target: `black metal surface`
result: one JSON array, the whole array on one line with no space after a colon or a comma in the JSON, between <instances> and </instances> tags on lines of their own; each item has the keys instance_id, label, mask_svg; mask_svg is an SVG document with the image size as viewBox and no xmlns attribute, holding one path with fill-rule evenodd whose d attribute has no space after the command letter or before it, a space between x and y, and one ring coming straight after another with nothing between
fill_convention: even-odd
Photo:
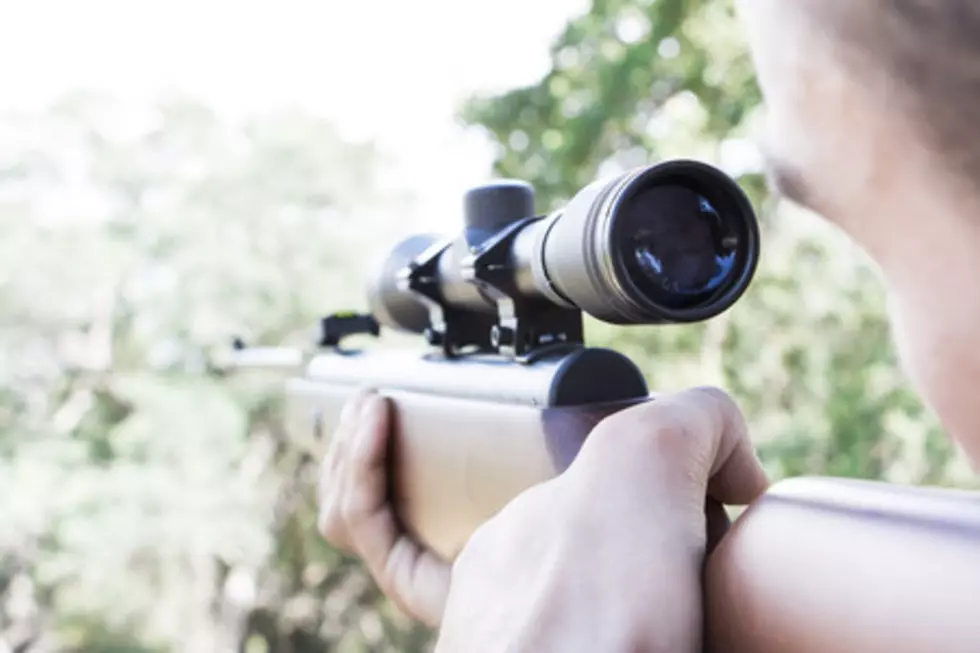
<instances>
[{"instance_id":1,"label":"black metal surface","mask_svg":"<svg viewBox=\"0 0 980 653\"><path fill-rule=\"evenodd\" d=\"M476 187L467 192L464 198L464 208L465 238L469 248L475 248L512 223L535 215L535 196L533 187L524 181L514 180L496 180L496 181Z\"/></svg>"}]
</instances>

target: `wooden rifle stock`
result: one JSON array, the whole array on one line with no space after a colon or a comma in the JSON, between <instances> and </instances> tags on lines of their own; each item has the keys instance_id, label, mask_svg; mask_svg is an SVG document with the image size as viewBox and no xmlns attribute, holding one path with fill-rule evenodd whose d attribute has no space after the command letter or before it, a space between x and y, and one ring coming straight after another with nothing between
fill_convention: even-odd
<instances>
[{"instance_id":1,"label":"wooden rifle stock","mask_svg":"<svg viewBox=\"0 0 980 653\"><path fill-rule=\"evenodd\" d=\"M872 482L822 478L801 478L780 482L744 513L709 559L706 572L707 624L713 651L720 653L973 653L980 651L980 496L960 491L904 487Z\"/></svg>"},{"instance_id":2,"label":"wooden rifle stock","mask_svg":"<svg viewBox=\"0 0 980 653\"><path fill-rule=\"evenodd\" d=\"M469 399L447 398L400 391L382 391L391 402L393 419L392 447L390 452L393 504L407 531L448 560L455 558L471 534L521 492L564 471L576 455L589 432L603 417L646 399L641 399L579 407L534 408L530 406L484 402ZM292 397L301 401L292 423L305 432L331 433L344 403L354 393L352 388L299 380L289 387Z\"/></svg>"},{"instance_id":3,"label":"wooden rifle stock","mask_svg":"<svg viewBox=\"0 0 980 653\"><path fill-rule=\"evenodd\" d=\"M743 514L708 558L705 572L707 641L713 653L977 653L980 649L980 498L965 492L898 487L885 484L831 479L796 479L779 483ZM468 381L461 375L458 396L418 391L429 379L412 378L413 370L386 370L378 374L403 378L391 386L368 374L356 384L340 375L327 381L310 368L306 378L294 379L289 385L291 434L330 438L343 405L359 386L373 386L390 399L393 411L391 490L393 503L407 530L448 560L456 557L471 533L525 489L558 475L571 463L591 429L607 415L649 399L646 395L581 405L550 406L524 402L486 401L467 395ZM502 393L527 394L527 388L505 388ZM308 443L322 454L323 440Z\"/></svg>"}]
</instances>

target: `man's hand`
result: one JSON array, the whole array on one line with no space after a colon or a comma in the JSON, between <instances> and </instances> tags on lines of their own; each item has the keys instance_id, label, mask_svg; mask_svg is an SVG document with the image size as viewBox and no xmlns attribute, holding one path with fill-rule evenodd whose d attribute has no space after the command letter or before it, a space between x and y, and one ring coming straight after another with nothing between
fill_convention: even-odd
<instances>
[{"instance_id":1,"label":"man's hand","mask_svg":"<svg viewBox=\"0 0 980 653\"><path fill-rule=\"evenodd\" d=\"M725 393L711 388L668 395L609 417L596 427L568 472L521 495L474 535L453 566L452 582L437 653L559 653L594 652L693 653L700 651L702 638L702 566L706 545L705 496L730 504L750 503L767 488L767 479L752 450L741 413Z\"/></svg>"},{"instance_id":2,"label":"man's hand","mask_svg":"<svg viewBox=\"0 0 980 653\"><path fill-rule=\"evenodd\" d=\"M385 461L389 432L389 407L386 401L374 393L365 391L360 393L346 404L323 465L318 491L320 506L318 524L320 532L332 545L361 557L380 588L408 614L430 626L438 626L442 616L450 581L450 565L432 552L425 549L400 530L387 497L387 482Z\"/></svg>"},{"instance_id":3,"label":"man's hand","mask_svg":"<svg viewBox=\"0 0 980 653\"><path fill-rule=\"evenodd\" d=\"M765 490L768 481L753 453L740 411L723 392L709 388L668 395L609 417L594 430L574 463L562 476L528 490L475 533L453 566L450 592L450 566L401 532L386 500L385 455L388 431L388 405L374 394L362 393L347 405L325 462L320 490L320 530L331 543L361 556L381 588L407 612L431 626L443 624L438 653L624 651L684 653L698 651L701 638L701 567L706 544L705 498L736 505L750 502Z\"/></svg>"}]
</instances>

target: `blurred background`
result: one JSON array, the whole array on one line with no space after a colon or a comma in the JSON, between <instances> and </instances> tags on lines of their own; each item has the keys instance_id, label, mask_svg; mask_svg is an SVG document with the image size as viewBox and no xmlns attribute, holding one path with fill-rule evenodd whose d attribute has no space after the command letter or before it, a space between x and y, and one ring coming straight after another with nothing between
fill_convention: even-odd
<instances>
[{"instance_id":1,"label":"blurred background","mask_svg":"<svg viewBox=\"0 0 980 653\"><path fill-rule=\"evenodd\" d=\"M775 477L820 474L963 486L970 478L966 466L908 387L896 364L877 276L861 253L820 219L769 199L754 142L760 123L760 96L730 0L264 1L0 1L0 653L291 653L425 650L431 634L407 620L382 598L357 563L325 546L315 533L314 462L289 446L273 380L225 378L214 362L233 334L257 344L305 343L318 317L336 309L366 309L361 282L369 264L399 237L421 230L452 231L460 225L462 192L494 176L523 177L538 187L539 212L559 204L596 176L677 155L721 165L748 189L764 223L764 254L755 285L733 310L705 325L662 328L614 328L588 321L588 339L631 355L658 390L719 383L740 399L765 463Z\"/></svg>"}]
</instances>

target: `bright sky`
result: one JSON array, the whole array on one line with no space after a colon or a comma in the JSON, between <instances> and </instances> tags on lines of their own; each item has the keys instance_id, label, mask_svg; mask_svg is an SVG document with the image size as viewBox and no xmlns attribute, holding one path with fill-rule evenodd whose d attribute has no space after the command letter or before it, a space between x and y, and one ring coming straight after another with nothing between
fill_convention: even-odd
<instances>
[{"instance_id":1,"label":"bright sky","mask_svg":"<svg viewBox=\"0 0 980 653\"><path fill-rule=\"evenodd\" d=\"M419 195L421 211L434 228L450 229L458 223L462 191L487 178L491 154L487 143L477 134L464 134L452 119L459 101L475 91L502 90L536 81L548 68L548 47L570 17L585 10L586 0L60 0L0 0L0 109L39 105L73 89L104 89L123 99L146 100L173 91L189 93L235 115L282 107L304 107L335 120L351 138L372 138L395 159L397 183Z\"/></svg>"}]
</instances>

